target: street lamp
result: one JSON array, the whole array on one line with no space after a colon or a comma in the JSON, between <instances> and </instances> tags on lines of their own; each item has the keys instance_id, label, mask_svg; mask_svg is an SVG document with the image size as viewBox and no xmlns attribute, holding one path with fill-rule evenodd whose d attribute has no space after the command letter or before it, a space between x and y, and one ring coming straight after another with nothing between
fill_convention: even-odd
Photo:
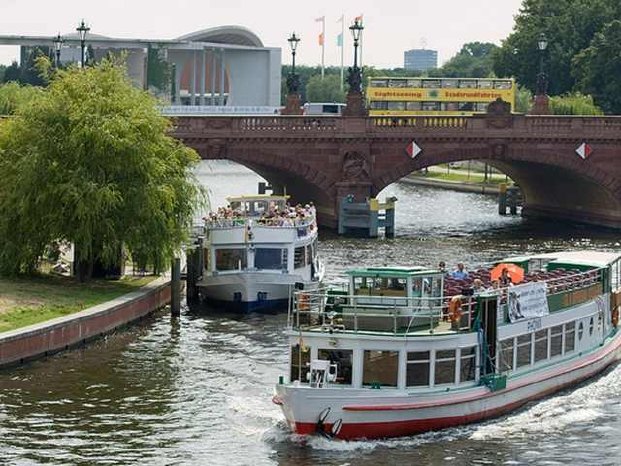
<instances>
[{"instance_id":1,"label":"street lamp","mask_svg":"<svg viewBox=\"0 0 621 466\"><path fill-rule=\"evenodd\" d=\"M76 31L78 31L80 39L81 49L81 67L84 68L85 64L85 42L86 34L90 31L90 27L88 27L85 23L83 19L80 24L76 29Z\"/></svg>"},{"instance_id":2,"label":"street lamp","mask_svg":"<svg viewBox=\"0 0 621 466\"><path fill-rule=\"evenodd\" d=\"M343 112L343 116L359 117L363 117L368 115L365 105L362 93L362 77L361 70L358 66L358 47L360 42L362 31L364 28L359 18L356 18L353 23L349 28L352 34L354 46L354 60L353 67L349 67L347 81L349 86L349 90L346 97L346 107Z\"/></svg>"},{"instance_id":3,"label":"street lamp","mask_svg":"<svg viewBox=\"0 0 621 466\"><path fill-rule=\"evenodd\" d=\"M292 68L287 80L287 86L290 93L297 93L299 88L299 81L298 77L295 72L295 59L297 47L301 39L293 32L291 36L288 39L292 54Z\"/></svg>"},{"instance_id":4,"label":"street lamp","mask_svg":"<svg viewBox=\"0 0 621 466\"><path fill-rule=\"evenodd\" d=\"M349 28L351 32L354 42L354 68L357 68L357 51L361 34L364 27L357 17L352 25Z\"/></svg>"},{"instance_id":5,"label":"street lamp","mask_svg":"<svg viewBox=\"0 0 621 466\"><path fill-rule=\"evenodd\" d=\"M540 54L540 60L539 73L537 77L537 82L536 91L537 95L547 95L547 77L544 70L544 54L546 49L548 45L547 39L544 33L540 33L537 43Z\"/></svg>"},{"instance_id":6,"label":"street lamp","mask_svg":"<svg viewBox=\"0 0 621 466\"><path fill-rule=\"evenodd\" d=\"M56 68L60 68L60 61L61 49L64 42L63 38L61 36L59 32L58 34L53 40L55 52L56 60Z\"/></svg>"}]
</instances>

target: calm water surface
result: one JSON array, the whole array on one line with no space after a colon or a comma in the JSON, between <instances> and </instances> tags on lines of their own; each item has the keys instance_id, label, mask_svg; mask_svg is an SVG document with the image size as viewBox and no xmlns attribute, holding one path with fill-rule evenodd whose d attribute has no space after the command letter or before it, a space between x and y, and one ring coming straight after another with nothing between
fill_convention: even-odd
<instances>
[{"instance_id":1,"label":"calm water surface","mask_svg":"<svg viewBox=\"0 0 621 466\"><path fill-rule=\"evenodd\" d=\"M543 465L621 465L621 368L616 368L588 384L527 407L511 415L485 423L395 440L360 442L344 442L302 438L289 433L276 406L271 403L272 386L286 370L285 314L240 316L186 310L181 319L175 322L164 311L135 326L94 342L84 349L67 352L17 369L0 372L0 464L70 464L313 465L394 465L417 464L460 465L532 464ZM355 240L338 238L323 232L320 250L327 265L327 281L337 282L342 271L352 266L378 264L435 264L441 259L453 265L458 259L474 266L509 254L574 248L621 249L619 234L569 226L536 224L515 218L497 216L494 198L395 184L380 196L398 196L397 239ZM214 206L223 203L225 195L256 192L257 176L231 163L209 163L201 166L198 177L210 186Z\"/></svg>"}]
</instances>

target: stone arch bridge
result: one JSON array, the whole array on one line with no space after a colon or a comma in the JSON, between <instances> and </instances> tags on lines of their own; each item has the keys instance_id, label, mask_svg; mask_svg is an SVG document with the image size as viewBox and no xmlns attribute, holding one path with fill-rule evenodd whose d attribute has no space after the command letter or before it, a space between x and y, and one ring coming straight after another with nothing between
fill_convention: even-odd
<instances>
[{"instance_id":1,"label":"stone arch bridge","mask_svg":"<svg viewBox=\"0 0 621 466\"><path fill-rule=\"evenodd\" d=\"M295 202L315 201L320 224L332 228L337 225L338 199L351 193L360 201L377 195L383 188L415 170L443 163L476 159L486 162L507 174L521 186L525 199L523 215L621 228L621 117L579 117L491 114L471 117L417 117L397 118L375 117L229 116L189 116L176 118L173 135L195 149L203 159L227 159L245 165L266 179L277 189L285 189ZM413 140L422 150L414 158L407 154L406 148ZM580 157L575 150L585 142L592 151L586 158Z\"/></svg>"}]
</instances>

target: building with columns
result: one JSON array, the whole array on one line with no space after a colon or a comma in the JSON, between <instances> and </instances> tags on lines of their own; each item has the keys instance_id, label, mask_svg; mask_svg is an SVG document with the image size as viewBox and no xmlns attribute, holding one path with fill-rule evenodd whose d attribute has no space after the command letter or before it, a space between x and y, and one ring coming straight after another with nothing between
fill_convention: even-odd
<instances>
[{"instance_id":1,"label":"building with columns","mask_svg":"<svg viewBox=\"0 0 621 466\"><path fill-rule=\"evenodd\" d=\"M172 105L228 107L252 106L279 107L281 88L281 48L265 47L257 34L242 26L220 26L188 34L170 40L113 38L89 33L86 37L87 60L97 60L110 54L123 54L130 78L139 86L150 90ZM35 47L46 52L54 59L54 38L38 36L0 36L0 45L20 45L22 62ZM60 63L65 64L81 61L80 40L75 32L62 37L64 41L60 53Z\"/></svg>"}]
</instances>

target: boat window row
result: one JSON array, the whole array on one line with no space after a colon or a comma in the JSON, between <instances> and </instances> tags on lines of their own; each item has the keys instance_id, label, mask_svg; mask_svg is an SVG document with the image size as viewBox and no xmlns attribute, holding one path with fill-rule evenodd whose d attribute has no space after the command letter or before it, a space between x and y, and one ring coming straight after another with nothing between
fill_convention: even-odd
<instances>
[{"instance_id":1,"label":"boat window row","mask_svg":"<svg viewBox=\"0 0 621 466\"><path fill-rule=\"evenodd\" d=\"M526 366L560 356L569 354L575 351L577 346L588 335L589 339L594 336L597 324L597 335L601 335L603 323L603 312L600 311L597 315L582 320L569 322L548 328L506 339L500 341L499 350L499 367L501 372L516 370Z\"/></svg>"},{"instance_id":2,"label":"boat window row","mask_svg":"<svg viewBox=\"0 0 621 466\"><path fill-rule=\"evenodd\" d=\"M471 79L435 79L431 78L423 79L393 78L377 79L370 79L369 87L388 88L423 88L438 89L443 88L480 89L496 89L507 90L513 88L513 82L510 80Z\"/></svg>"},{"instance_id":3,"label":"boat window row","mask_svg":"<svg viewBox=\"0 0 621 466\"><path fill-rule=\"evenodd\" d=\"M485 112L490 102L450 102L428 101L381 101L373 100L369 102L369 109L374 110L399 111L444 111Z\"/></svg>"},{"instance_id":4,"label":"boat window row","mask_svg":"<svg viewBox=\"0 0 621 466\"><path fill-rule=\"evenodd\" d=\"M433 351L406 351L405 382L406 387L412 388L442 385L451 385L475 381L476 377L476 346L457 349L445 349ZM362 355L362 385L371 388L389 387L396 388L398 384L400 367L399 360L399 351L387 350L363 350ZM354 353L351 349L324 349L320 348L317 352L318 359L329 361L337 366L337 375L333 384L352 385L353 381ZM311 354L310 348L295 345L291 352L291 366L290 381L299 380L303 382L308 382L308 368L310 364Z\"/></svg>"},{"instance_id":5,"label":"boat window row","mask_svg":"<svg viewBox=\"0 0 621 466\"><path fill-rule=\"evenodd\" d=\"M285 248L261 247L255 247L248 250L245 248L219 248L215 250L215 271L222 271L243 270L248 268L248 252L253 253L254 257L254 263L253 267L258 270L287 270L288 258L288 250ZM301 268L311 264L317 252L317 245L316 240L313 243L295 248L294 253L294 268Z\"/></svg>"}]
</instances>

